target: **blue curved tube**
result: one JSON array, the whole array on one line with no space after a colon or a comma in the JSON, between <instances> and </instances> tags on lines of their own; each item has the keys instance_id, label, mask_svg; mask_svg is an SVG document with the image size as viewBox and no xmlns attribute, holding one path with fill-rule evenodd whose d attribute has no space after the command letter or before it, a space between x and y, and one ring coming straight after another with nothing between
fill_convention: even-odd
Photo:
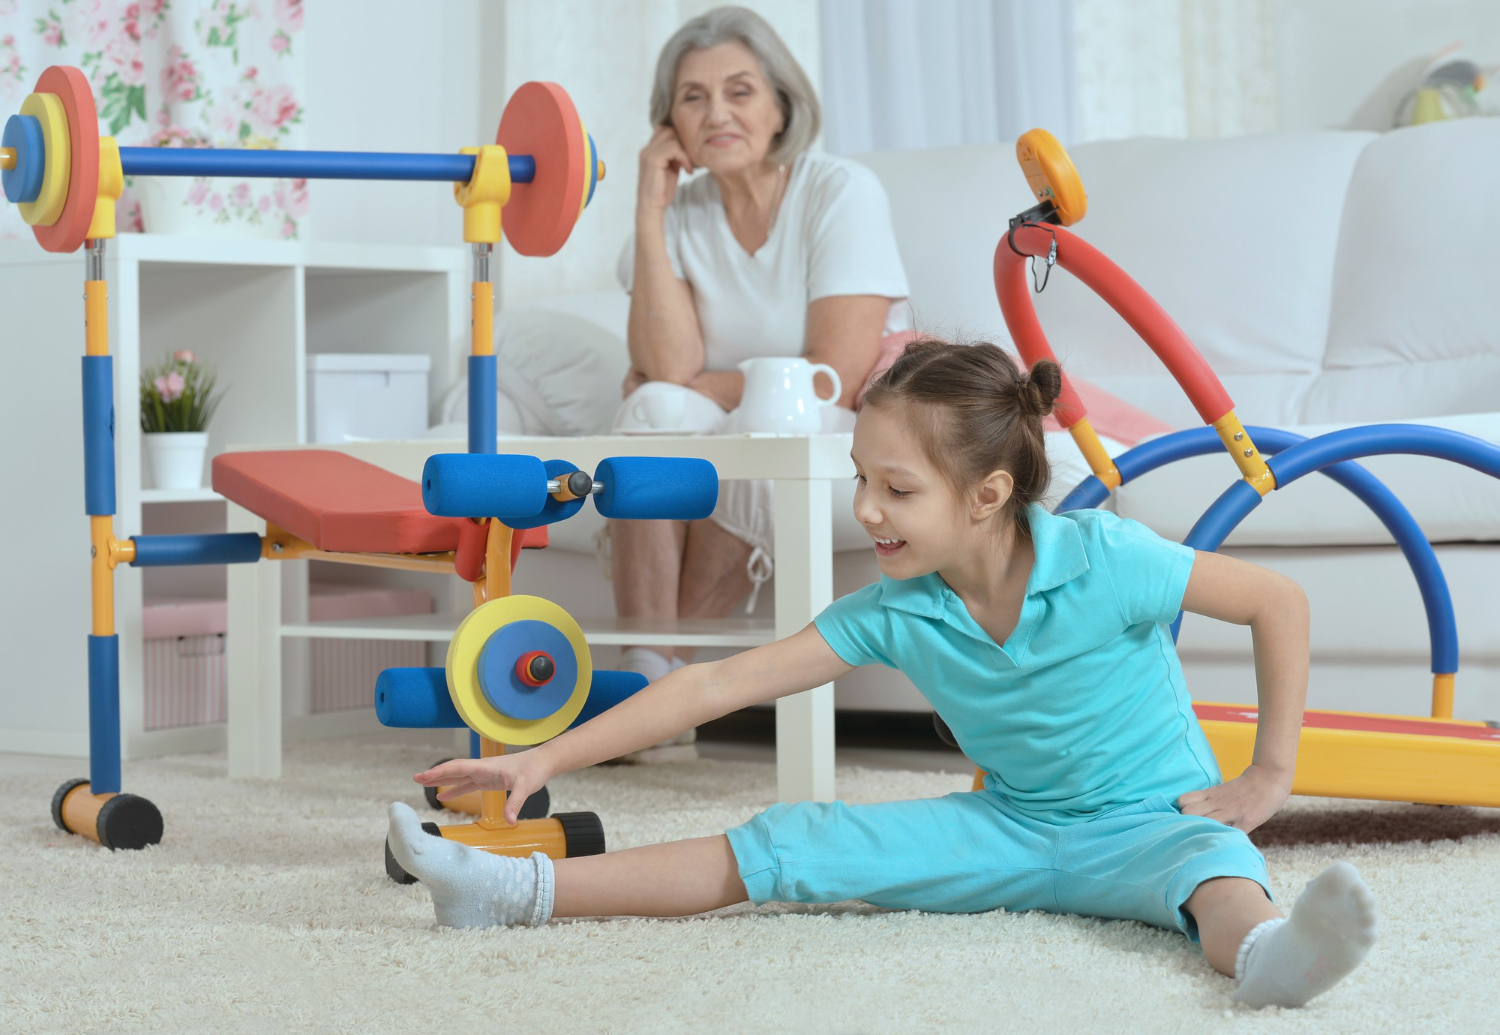
<instances>
[{"instance_id":1,"label":"blue curved tube","mask_svg":"<svg viewBox=\"0 0 1500 1035\"><path fill-rule=\"evenodd\" d=\"M409 154L399 153L190 148L120 147L122 171L126 175L163 176L228 176L258 178L278 178L470 182L477 156L461 154ZM512 183L531 183L535 177L535 159L528 155L507 155Z\"/></svg>"},{"instance_id":2,"label":"blue curved tube","mask_svg":"<svg viewBox=\"0 0 1500 1035\"><path fill-rule=\"evenodd\" d=\"M1379 424L1341 430L1316 437L1297 449L1268 462L1280 486L1333 464L1364 456L1400 453L1429 456L1458 463L1500 479L1500 448L1479 438L1450 430L1423 425L1395 424Z\"/></svg>"},{"instance_id":3,"label":"blue curved tube","mask_svg":"<svg viewBox=\"0 0 1500 1035\"><path fill-rule=\"evenodd\" d=\"M1453 605L1446 581L1430 543L1408 510L1386 486L1358 464L1332 461L1322 472L1357 496L1386 526L1407 559L1418 584L1428 621L1433 672L1457 671L1458 645ZM1163 436L1124 453L1114 461L1126 483L1166 464L1192 456L1216 452L1224 447L1215 429L1202 427ZM1243 480L1230 487L1199 519L1184 542L1195 548L1214 552L1261 499ZM1299 474L1283 480L1282 469L1290 450L1309 441L1302 436L1280 429L1250 426L1246 429L1264 455L1282 454L1274 461L1267 460L1281 489ZM1086 502L1069 505L1075 498L1103 500L1108 494L1102 482L1090 476L1061 503L1057 512L1093 504ZM1181 614L1172 625L1174 641L1180 629ZM1400 429L1419 426L1394 425Z\"/></svg>"}]
</instances>

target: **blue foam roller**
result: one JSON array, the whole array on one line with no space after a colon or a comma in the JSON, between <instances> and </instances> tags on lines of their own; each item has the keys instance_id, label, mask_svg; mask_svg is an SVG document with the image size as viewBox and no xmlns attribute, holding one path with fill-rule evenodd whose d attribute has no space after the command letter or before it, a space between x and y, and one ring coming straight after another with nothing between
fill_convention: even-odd
<instances>
[{"instance_id":1,"label":"blue foam roller","mask_svg":"<svg viewBox=\"0 0 1500 1035\"><path fill-rule=\"evenodd\" d=\"M375 702L378 720L385 726L395 728L465 728L466 724L453 705L447 686L445 672L441 667L387 668L376 677Z\"/></svg>"},{"instance_id":2,"label":"blue foam roller","mask_svg":"<svg viewBox=\"0 0 1500 1035\"><path fill-rule=\"evenodd\" d=\"M542 512L548 498L546 490L547 473L541 460L533 456L517 454L459 454L436 454L428 458L423 470L422 493L424 505L430 514L453 517L494 517L508 522L511 518L528 518Z\"/></svg>"},{"instance_id":3,"label":"blue foam roller","mask_svg":"<svg viewBox=\"0 0 1500 1035\"><path fill-rule=\"evenodd\" d=\"M702 459L688 458L616 457L602 460L593 476L604 488L595 497L596 507L606 518L695 520L708 517L716 507L718 495L718 477L712 464Z\"/></svg>"},{"instance_id":4,"label":"blue foam roller","mask_svg":"<svg viewBox=\"0 0 1500 1035\"><path fill-rule=\"evenodd\" d=\"M583 709L570 728L586 722L641 690L647 685L646 676L630 671L594 670L590 690Z\"/></svg>"}]
</instances>

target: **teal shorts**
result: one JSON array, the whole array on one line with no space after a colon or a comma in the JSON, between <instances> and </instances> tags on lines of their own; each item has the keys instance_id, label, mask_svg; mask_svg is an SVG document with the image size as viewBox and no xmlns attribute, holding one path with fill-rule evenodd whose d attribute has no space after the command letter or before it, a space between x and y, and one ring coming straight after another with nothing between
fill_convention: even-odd
<instances>
[{"instance_id":1,"label":"teal shorts","mask_svg":"<svg viewBox=\"0 0 1500 1035\"><path fill-rule=\"evenodd\" d=\"M1205 817L1185 816L1163 794L1064 825L1023 813L987 789L931 799L852 805L841 802L777 804L727 833L751 902L821 903L858 900L889 909L960 913L1039 910L1138 921L1182 932L1197 942L1197 924L1182 908L1199 884L1221 876L1254 880L1270 895L1265 860L1243 832Z\"/></svg>"}]
</instances>

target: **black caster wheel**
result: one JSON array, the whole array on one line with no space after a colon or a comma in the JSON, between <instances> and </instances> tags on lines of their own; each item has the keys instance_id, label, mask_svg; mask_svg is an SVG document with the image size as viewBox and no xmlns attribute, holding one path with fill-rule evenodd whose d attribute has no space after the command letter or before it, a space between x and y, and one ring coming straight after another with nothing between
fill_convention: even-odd
<instances>
[{"instance_id":1,"label":"black caster wheel","mask_svg":"<svg viewBox=\"0 0 1500 1035\"><path fill-rule=\"evenodd\" d=\"M935 712L933 718L934 729L940 740L952 747L960 748L950 728L942 718Z\"/></svg>"},{"instance_id":2,"label":"black caster wheel","mask_svg":"<svg viewBox=\"0 0 1500 1035\"><path fill-rule=\"evenodd\" d=\"M60 830L71 832L66 825L62 813L62 805L69 792L75 788L89 783L89 779L74 779L65 782L60 786L54 795L51 805L51 814L55 824Z\"/></svg>"},{"instance_id":3,"label":"black caster wheel","mask_svg":"<svg viewBox=\"0 0 1500 1035\"><path fill-rule=\"evenodd\" d=\"M550 809L550 794L545 785L532 794L523 805L518 818L522 820L546 818ZM425 787L424 793L429 806L435 810L444 811L445 805L437 797L439 791L438 787ZM434 763L434 767L450 760L446 758Z\"/></svg>"},{"instance_id":4,"label":"black caster wheel","mask_svg":"<svg viewBox=\"0 0 1500 1035\"><path fill-rule=\"evenodd\" d=\"M390 879L399 884L409 884L418 882L418 878L406 871L395 858L390 847L388 838L385 843L385 869ZM422 830L432 836L441 836L440 829L436 823L422 823Z\"/></svg>"},{"instance_id":5,"label":"black caster wheel","mask_svg":"<svg viewBox=\"0 0 1500 1035\"><path fill-rule=\"evenodd\" d=\"M566 856L570 858L592 855L604 854L606 849L603 825L597 814L590 812L578 812L576 813L559 813L552 817L562 825L564 835Z\"/></svg>"},{"instance_id":6,"label":"black caster wheel","mask_svg":"<svg viewBox=\"0 0 1500 1035\"><path fill-rule=\"evenodd\" d=\"M164 822L160 812L154 804L147 799L133 794L122 793L106 799L97 812L95 833L101 845L112 850L137 850L160 842L164 831ZM85 779L76 779L64 783L55 794L52 804L52 816L59 829L68 830L62 814L63 802L73 789L90 782Z\"/></svg>"}]
</instances>

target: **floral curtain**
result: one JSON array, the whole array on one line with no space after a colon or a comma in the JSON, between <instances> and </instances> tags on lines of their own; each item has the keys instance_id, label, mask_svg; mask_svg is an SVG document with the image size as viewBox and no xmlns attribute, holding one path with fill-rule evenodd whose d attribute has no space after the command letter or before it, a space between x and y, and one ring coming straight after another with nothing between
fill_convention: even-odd
<instances>
[{"instance_id":1,"label":"floral curtain","mask_svg":"<svg viewBox=\"0 0 1500 1035\"><path fill-rule=\"evenodd\" d=\"M305 99L303 4L295 0L0 0L0 121L17 111L45 67L68 64L84 70L94 91L101 136L112 135L124 146L302 147ZM142 203L161 205L163 197L180 210L172 215L224 232L291 238L304 236L309 201L305 181L153 178L139 182L128 176L118 211L119 232L144 230ZM0 205L0 238L32 235L13 204ZM143 198L157 186L170 187L175 193Z\"/></svg>"}]
</instances>

